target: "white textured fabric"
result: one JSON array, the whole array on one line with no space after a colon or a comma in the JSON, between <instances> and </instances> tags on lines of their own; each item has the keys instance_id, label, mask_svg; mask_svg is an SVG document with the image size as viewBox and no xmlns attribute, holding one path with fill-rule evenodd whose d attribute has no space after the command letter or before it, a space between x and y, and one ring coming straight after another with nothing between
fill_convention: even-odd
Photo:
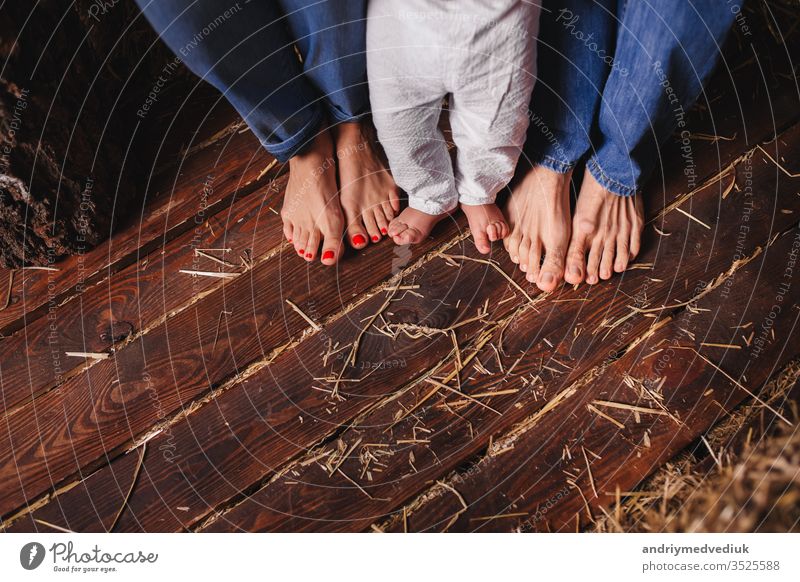
<instances>
[{"instance_id":1,"label":"white textured fabric","mask_svg":"<svg viewBox=\"0 0 800 582\"><path fill-rule=\"evenodd\" d=\"M493 203L497 192L510 181L524 142L529 120L529 104L535 78L535 45L538 32L539 5L522 0L369 0L367 38L367 59L371 107L379 138L386 152L395 181L408 194L411 207L429 214L441 214L452 210L459 202L470 205ZM450 97L450 123L457 153L454 169L442 134L438 127L443 97Z\"/></svg>"}]
</instances>

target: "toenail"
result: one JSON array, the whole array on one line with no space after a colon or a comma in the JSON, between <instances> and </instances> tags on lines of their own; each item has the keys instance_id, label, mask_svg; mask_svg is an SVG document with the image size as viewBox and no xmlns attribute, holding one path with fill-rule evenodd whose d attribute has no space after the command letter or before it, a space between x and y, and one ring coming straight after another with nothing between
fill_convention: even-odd
<instances>
[{"instance_id":1,"label":"toenail","mask_svg":"<svg viewBox=\"0 0 800 582\"><path fill-rule=\"evenodd\" d=\"M311 258L313 255L311 253L307 253L305 254L306 258Z\"/></svg>"},{"instance_id":2,"label":"toenail","mask_svg":"<svg viewBox=\"0 0 800 582\"><path fill-rule=\"evenodd\" d=\"M386 228L381 228L381 233L385 235L386 235L388 231L387 230Z\"/></svg>"},{"instance_id":3,"label":"toenail","mask_svg":"<svg viewBox=\"0 0 800 582\"><path fill-rule=\"evenodd\" d=\"M329 260L334 258L335 257L335 253L331 250L325 250L322 256L323 261L324 260Z\"/></svg>"},{"instance_id":4,"label":"toenail","mask_svg":"<svg viewBox=\"0 0 800 582\"><path fill-rule=\"evenodd\" d=\"M356 245L362 245L366 243L366 239L360 234L356 234L352 239L353 244Z\"/></svg>"},{"instance_id":5,"label":"toenail","mask_svg":"<svg viewBox=\"0 0 800 582\"><path fill-rule=\"evenodd\" d=\"M544 283L548 283L548 284L553 282L553 275L550 273L543 273L542 275L542 279Z\"/></svg>"},{"instance_id":6,"label":"toenail","mask_svg":"<svg viewBox=\"0 0 800 582\"><path fill-rule=\"evenodd\" d=\"M371 237L373 242L378 242L380 239L381 238L376 235L374 235Z\"/></svg>"},{"instance_id":7,"label":"toenail","mask_svg":"<svg viewBox=\"0 0 800 582\"><path fill-rule=\"evenodd\" d=\"M304 249L299 249L298 252L299 255L303 255L304 253Z\"/></svg>"},{"instance_id":8,"label":"toenail","mask_svg":"<svg viewBox=\"0 0 800 582\"><path fill-rule=\"evenodd\" d=\"M580 274L580 270L577 266L573 265L569 267L569 271L572 276L573 275L579 276Z\"/></svg>"}]
</instances>

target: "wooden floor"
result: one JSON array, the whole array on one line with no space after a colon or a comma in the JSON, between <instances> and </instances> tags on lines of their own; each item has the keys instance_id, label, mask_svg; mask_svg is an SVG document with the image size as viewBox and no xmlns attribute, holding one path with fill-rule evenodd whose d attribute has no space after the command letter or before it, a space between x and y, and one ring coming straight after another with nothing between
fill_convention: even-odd
<instances>
[{"instance_id":1,"label":"wooden floor","mask_svg":"<svg viewBox=\"0 0 800 582\"><path fill-rule=\"evenodd\" d=\"M547 296L530 286L498 246L488 262L472 248L462 216L440 227L429 241L408 250L385 241L349 255L334 270L305 264L282 239L278 211L286 177L222 102L187 108L165 123L159 170L151 178L143 213L103 246L48 269L0 273L0 306L10 281L9 305L1 311L0 516L7 531L442 531L575 530L697 439L800 353L800 263L800 109L796 81L773 61L750 58L721 72L688 118L686 150L676 137L662 151L663 166L646 190L645 248L627 273L599 286L564 287Z\"/></svg>"}]
</instances>

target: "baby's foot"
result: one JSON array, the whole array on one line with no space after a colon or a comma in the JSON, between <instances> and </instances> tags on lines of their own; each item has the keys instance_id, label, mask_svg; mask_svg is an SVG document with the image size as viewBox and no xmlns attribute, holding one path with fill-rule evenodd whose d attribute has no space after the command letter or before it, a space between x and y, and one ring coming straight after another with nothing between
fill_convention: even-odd
<instances>
[{"instance_id":1,"label":"baby's foot","mask_svg":"<svg viewBox=\"0 0 800 582\"><path fill-rule=\"evenodd\" d=\"M527 171L526 175L514 186L506 209L512 233L503 241L512 261L520 265L520 270L526 273L526 279L545 292L553 291L564 276L564 266L570 234L569 186L571 173L559 174L541 166L535 166Z\"/></svg>"},{"instance_id":2,"label":"baby's foot","mask_svg":"<svg viewBox=\"0 0 800 582\"><path fill-rule=\"evenodd\" d=\"M388 234L396 244L400 245L417 244L424 240L430 233L435 225L441 220L447 216L447 213L437 215L433 215L408 207L401 212L400 215L390 222L388 229Z\"/></svg>"},{"instance_id":3,"label":"baby's foot","mask_svg":"<svg viewBox=\"0 0 800 582\"><path fill-rule=\"evenodd\" d=\"M342 253L341 242L343 219L337 193L335 162L333 158L333 146L328 130L321 132L307 150L295 155L289 162L290 171L281 214L285 236L289 242L293 244L298 254L310 263L319 255L323 264L330 265L336 263ZM321 244L323 250L319 254Z\"/></svg>"},{"instance_id":4,"label":"baby's foot","mask_svg":"<svg viewBox=\"0 0 800 582\"><path fill-rule=\"evenodd\" d=\"M399 210L399 197L395 183L376 151L376 145L372 135L371 127L362 122L339 123L333 129L337 152L339 183L341 188L340 199L347 225L348 240L355 249L366 247L368 239L377 242L388 233L388 226Z\"/></svg>"},{"instance_id":5,"label":"baby's foot","mask_svg":"<svg viewBox=\"0 0 800 582\"><path fill-rule=\"evenodd\" d=\"M632 197L623 197L610 192L598 183L587 169L584 177L573 220L572 239L569 247L566 274L566 280L571 283L579 283L584 280L590 284L597 284L600 279L608 280L614 272L621 273L636 256L640 250L641 238L644 224L642 199L639 193ZM588 263L584 258L588 252Z\"/></svg>"},{"instance_id":6,"label":"baby's foot","mask_svg":"<svg viewBox=\"0 0 800 582\"><path fill-rule=\"evenodd\" d=\"M476 248L483 254L488 254L491 249L491 242L503 239L508 235L509 229L505 219L502 213L496 204L473 205L462 204L461 208L467 217Z\"/></svg>"}]
</instances>

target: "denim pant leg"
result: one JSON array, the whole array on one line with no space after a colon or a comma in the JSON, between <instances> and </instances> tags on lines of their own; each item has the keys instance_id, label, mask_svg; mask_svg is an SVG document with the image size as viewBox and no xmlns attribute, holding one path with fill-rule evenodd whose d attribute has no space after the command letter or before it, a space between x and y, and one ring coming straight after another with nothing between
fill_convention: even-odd
<instances>
[{"instance_id":1,"label":"denim pant leg","mask_svg":"<svg viewBox=\"0 0 800 582\"><path fill-rule=\"evenodd\" d=\"M730 28L735 16L726 3L719 0L651 0L647 2L631 1L622 9L615 58L617 65L610 74L603 95L598 118L599 136L595 143L595 153L587 163L587 168L599 183L612 192L625 196L633 195L657 163L660 145L675 127L681 128L685 121L685 110L697 100L704 82L712 71L720 51L720 46Z\"/></svg>"},{"instance_id":2,"label":"denim pant leg","mask_svg":"<svg viewBox=\"0 0 800 582\"><path fill-rule=\"evenodd\" d=\"M291 34L296 42L303 61L302 65L305 76L323 98L321 102L330 119L338 122L353 121L368 113L370 108L366 63L366 0L278 0L287 18Z\"/></svg>"},{"instance_id":3,"label":"denim pant leg","mask_svg":"<svg viewBox=\"0 0 800 582\"><path fill-rule=\"evenodd\" d=\"M538 45L538 76L532 98L529 128L525 151L533 164L540 164L560 173L570 170L587 152L591 146L591 131L598 109L601 95L613 63L614 42L617 26L615 13L618 0L545 0L542 5Z\"/></svg>"},{"instance_id":4,"label":"denim pant leg","mask_svg":"<svg viewBox=\"0 0 800 582\"><path fill-rule=\"evenodd\" d=\"M242 117L265 148L280 161L286 161L312 139L319 130L325 115L318 91L304 76L288 30L287 19L280 9L269 2L236 2L232 0L136 0L145 15L165 43L194 73L220 90Z\"/></svg>"}]
</instances>

